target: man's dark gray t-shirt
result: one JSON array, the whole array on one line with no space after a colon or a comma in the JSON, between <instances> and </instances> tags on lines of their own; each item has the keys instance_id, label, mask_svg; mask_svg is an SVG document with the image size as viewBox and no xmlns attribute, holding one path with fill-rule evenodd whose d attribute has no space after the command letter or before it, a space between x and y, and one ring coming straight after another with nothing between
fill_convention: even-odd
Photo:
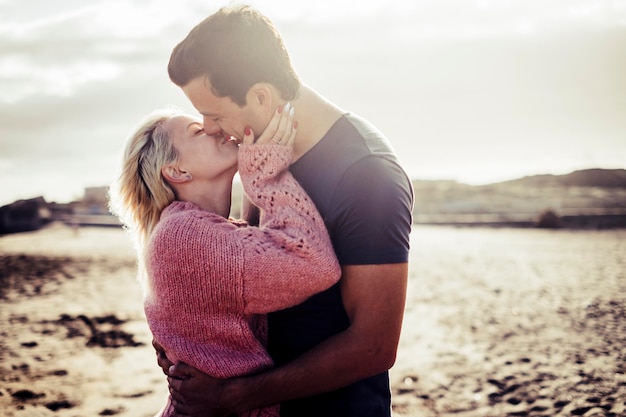
<instances>
[{"instance_id":1,"label":"man's dark gray t-shirt","mask_svg":"<svg viewBox=\"0 0 626 417\"><path fill-rule=\"evenodd\" d=\"M339 261L343 265L384 264L408 262L413 198L412 186L390 145L381 133L363 119L351 114L346 114L340 118L317 144L290 167L292 173L315 203L323 217ZM339 284L312 297L298 306L270 314L268 349L277 366L286 363L349 326L349 319L343 307ZM339 390L312 397L281 403L281 417L341 417L360 416L389 417L391 408L388 372L384 372Z\"/></svg>"}]
</instances>

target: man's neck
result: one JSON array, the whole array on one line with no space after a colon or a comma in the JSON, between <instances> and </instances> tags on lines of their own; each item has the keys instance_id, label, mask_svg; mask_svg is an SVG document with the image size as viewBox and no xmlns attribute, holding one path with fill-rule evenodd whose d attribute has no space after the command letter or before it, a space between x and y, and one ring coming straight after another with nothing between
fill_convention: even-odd
<instances>
[{"instance_id":1,"label":"man's neck","mask_svg":"<svg viewBox=\"0 0 626 417\"><path fill-rule=\"evenodd\" d=\"M301 157L318 143L341 116L344 112L338 107L304 84L301 88L297 99L291 102L295 109L296 114L295 118L298 123L298 132L294 144L294 156L293 161L297 160Z\"/></svg>"}]
</instances>

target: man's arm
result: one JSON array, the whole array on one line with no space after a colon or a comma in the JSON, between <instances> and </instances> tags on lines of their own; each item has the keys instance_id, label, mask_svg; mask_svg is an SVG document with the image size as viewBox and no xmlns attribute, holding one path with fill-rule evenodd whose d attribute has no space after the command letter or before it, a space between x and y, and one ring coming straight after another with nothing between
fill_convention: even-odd
<instances>
[{"instance_id":1,"label":"man's arm","mask_svg":"<svg viewBox=\"0 0 626 417\"><path fill-rule=\"evenodd\" d=\"M293 399L311 396L337 389L387 370L392 366L395 360L404 311L408 270L408 263L393 264L344 266L341 284L343 303L350 320L350 326L344 331L330 338L306 353L285 365L254 376L236 378L228 380L214 380L188 367L174 367L170 375L170 390L177 411L193 416L206 416L209 409L233 412L241 412Z\"/></svg>"}]
</instances>

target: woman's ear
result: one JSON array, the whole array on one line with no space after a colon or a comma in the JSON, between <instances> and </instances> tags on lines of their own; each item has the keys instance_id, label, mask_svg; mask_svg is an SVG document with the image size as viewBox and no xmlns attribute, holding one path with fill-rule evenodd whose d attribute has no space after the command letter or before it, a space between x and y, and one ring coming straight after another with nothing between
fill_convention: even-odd
<instances>
[{"instance_id":1,"label":"woman's ear","mask_svg":"<svg viewBox=\"0 0 626 417\"><path fill-rule=\"evenodd\" d=\"M161 172L164 178L169 182L177 184L184 183L192 180L191 174L184 170L179 169L178 167L170 164L162 167Z\"/></svg>"}]
</instances>

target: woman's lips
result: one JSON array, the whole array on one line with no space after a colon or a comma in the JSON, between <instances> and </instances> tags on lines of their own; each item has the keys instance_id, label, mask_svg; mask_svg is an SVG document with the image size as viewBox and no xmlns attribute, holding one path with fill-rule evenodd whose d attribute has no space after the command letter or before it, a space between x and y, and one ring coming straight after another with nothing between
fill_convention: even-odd
<instances>
[{"instance_id":1,"label":"woman's lips","mask_svg":"<svg viewBox=\"0 0 626 417\"><path fill-rule=\"evenodd\" d=\"M236 142L238 145L240 142L236 137L224 134L223 137L222 144L225 144L229 142Z\"/></svg>"}]
</instances>

